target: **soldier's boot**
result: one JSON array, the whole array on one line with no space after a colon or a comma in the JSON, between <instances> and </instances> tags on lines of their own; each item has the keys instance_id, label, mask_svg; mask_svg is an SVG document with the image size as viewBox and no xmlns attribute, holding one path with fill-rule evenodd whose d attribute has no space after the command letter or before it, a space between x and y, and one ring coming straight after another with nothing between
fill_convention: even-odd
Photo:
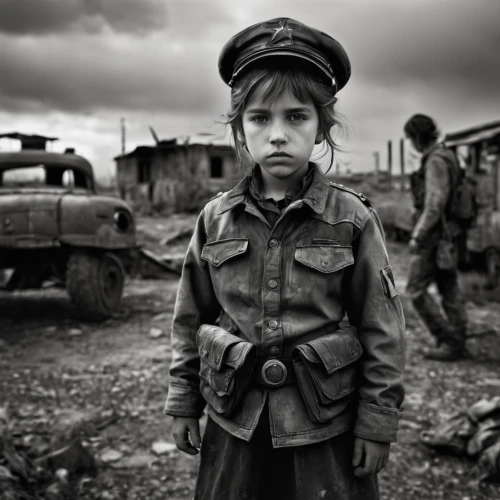
<instances>
[{"instance_id":1,"label":"soldier's boot","mask_svg":"<svg viewBox=\"0 0 500 500\"><path fill-rule=\"evenodd\" d=\"M426 359L429 359L441 361L453 361L462 359L466 356L465 341L465 330L456 331L454 335L447 338L439 337L437 339L438 345L434 348L430 348L425 351L423 355Z\"/></svg>"}]
</instances>

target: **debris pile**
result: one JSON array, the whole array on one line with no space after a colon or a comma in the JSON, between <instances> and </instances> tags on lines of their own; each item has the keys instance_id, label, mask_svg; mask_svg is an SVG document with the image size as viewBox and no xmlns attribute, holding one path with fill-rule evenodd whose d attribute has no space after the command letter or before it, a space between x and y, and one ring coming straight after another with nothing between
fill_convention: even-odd
<instances>
[{"instance_id":1,"label":"debris pile","mask_svg":"<svg viewBox=\"0 0 500 500\"><path fill-rule=\"evenodd\" d=\"M465 411L456 413L435 428L421 433L420 439L423 444L439 452L466 456L477 461L470 475L481 481L500 482L500 397L495 397L491 399L481 399Z\"/></svg>"},{"instance_id":2,"label":"debris pile","mask_svg":"<svg viewBox=\"0 0 500 500\"><path fill-rule=\"evenodd\" d=\"M43 410L27 419L11 418L7 407L0 407L0 500L37 499L60 500L77 497L85 488L91 477L96 475L97 468L106 461L97 455L98 432L118 419L112 410L88 414L74 410L59 410L50 420Z\"/></svg>"}]
</instances>

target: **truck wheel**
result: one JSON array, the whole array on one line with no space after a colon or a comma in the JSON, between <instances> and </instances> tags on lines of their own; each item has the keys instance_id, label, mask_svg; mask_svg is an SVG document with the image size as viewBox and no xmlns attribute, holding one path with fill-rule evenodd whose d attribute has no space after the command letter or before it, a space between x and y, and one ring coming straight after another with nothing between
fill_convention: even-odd
<instances>
[{"instance_id":1,"label":"truck wheel","mask_svg":"<svg viewBox=\"0 0 500 500\"><path fill-rule=\"evenodd\" d=\"M491 248L486 251L485 256L486 269L487 277L487 288L494 289L499 285L500 279L500 252L493 248Z\"/></svg>"},{"instance_id":2,"label":"truck wheel","mask_svg":"<svg viewBox=\"0 0 500 500\"><path fill-rule=\"evenodd\" d=\"M94 254L79 252L70 256L66 273L66 286L72 302L75 306L79 316L83 319L91 321L101 321L108 318L119 309L124 285L125 273L122 265L119 259L111 253Z\"/></svg>"}]
</instances>

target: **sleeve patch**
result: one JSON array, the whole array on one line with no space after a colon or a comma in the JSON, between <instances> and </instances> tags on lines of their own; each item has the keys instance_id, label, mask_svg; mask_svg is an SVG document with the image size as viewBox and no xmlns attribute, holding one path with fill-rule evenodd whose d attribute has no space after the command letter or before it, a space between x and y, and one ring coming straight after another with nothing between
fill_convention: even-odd
<instances>
[{"instance_id":1,"label":"sleeve patch","mask_svg":"<svg viewBox=\"0 0 500 500\"><path fill-rule=\"evenodd\" d=\"M396 288L391 264L381 270L381 275L384 291L387 297L391 299L400 296Z\"/></svg>"}]
</instances>

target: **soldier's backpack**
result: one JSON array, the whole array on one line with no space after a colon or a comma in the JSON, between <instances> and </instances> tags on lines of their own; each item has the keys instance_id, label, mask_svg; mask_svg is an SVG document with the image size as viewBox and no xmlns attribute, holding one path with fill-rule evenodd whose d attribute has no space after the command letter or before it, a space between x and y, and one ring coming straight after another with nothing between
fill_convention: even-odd
<instances>
[{"instance_id":1,"label":"soldier's backpack","mask_svg":"<svg viewBox=\"0 0 500 500\"><path fill-rule=\"evenodd\" d=\"M476 219L478 211L478 205L475 193L475 185L472 179L465 176L465 171L459 165L458 160L453 152L453 159L447 155L447 162L450 167L449 171L451 178L451 190L445 211L447 219L455 222L462 229L467 230L472 226Z\"/></svg>"}]
</instances>

